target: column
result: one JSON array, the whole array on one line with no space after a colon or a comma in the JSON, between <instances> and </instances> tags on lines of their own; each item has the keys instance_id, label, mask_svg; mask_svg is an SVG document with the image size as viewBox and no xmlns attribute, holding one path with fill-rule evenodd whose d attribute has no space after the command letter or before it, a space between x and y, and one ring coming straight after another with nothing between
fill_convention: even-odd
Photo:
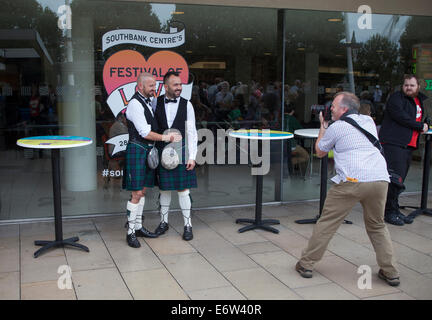
<instances>
[{"instance_id":1,"label":"column","mask_svg":"<svg viewBox=\"0 0 432 320\"><path fill-rule=\"evenodd\" d=\"M68 52L68 62L65 66L63 72L63 83L67 84L67 88L62 106L62 116L63 134L70 135L84 136L92 139L94 143L88 146L64 150L64 168L62 172L64 176L63 183L66 189L72 191L85 191L96 190L97 186L96 143L95 105L94 86L94 42L93 23L91 17L78 17L74 16L72 36L73 48L69 48L73 53L73 58L70 57L70 52Z\"/></svg>"},{"instance_id":2,"label":"column","mask_svg":"<svg viewBox=\"0 0 432 320\"><path fill-rule=\"evenodd\" d=\"M305 81L304 85L305 101L305 109L304 118L305 122L309 122L311 119L311 106L318 103L318 88L319 66L319 53L309 52L305 56Z\"/></svg>"}]
</instances>

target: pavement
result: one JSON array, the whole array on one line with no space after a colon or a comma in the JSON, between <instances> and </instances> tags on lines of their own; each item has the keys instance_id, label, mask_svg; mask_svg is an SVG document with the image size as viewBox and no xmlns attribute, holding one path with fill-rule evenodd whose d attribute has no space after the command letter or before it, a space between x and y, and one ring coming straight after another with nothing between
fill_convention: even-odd
<instances>
[{"instance_id":1,"label":"pavement","mask_svg":"<svg viewBox=\"0 0 432 320\"><path fill-rule=\"evenodd\" d=\"M432 217L418 216L412 224L400 227L387 224L392 239L401 281L400 287L391 287L377 276L378 269L374 251L365 230L361 206L357 204L347 218L354 224L343 224L333 238L323 258L316 266L313 278L305 280L293 269L312 232L314 226L295 224L296 219L312 218L318 214L318 201L310 201L263 206L263 218L275 218L280 220L280 225L275 226L281 233L276 234L260 230L238 233L240 225L235 223L236 218L254 218L254 207L229 208L206 210L193 210L192 220L194 239L188 242L182 240L183 218L179 211L171 212L169 218L170 228L167 233L155 239L140 238L141 248L136 249L126 246L125 216L121 215L94 218L64 219L63 226L64 238L79 236L79 243L89 246L89 253L69 247L53 249L34 259L33 254L39 247L34 245L34 240L52 240L54 236L54 222L42 222L0 225L0 300L32 300L36 299L53 300L130 300L134 299L153 300L258 300L360 300L414 300L432 299ZM145 213L144 226L151 230L155 229L159 222L158 213ZM419 205L420 194L401 196L400 205Z\"/></svg>"}]
</instances>

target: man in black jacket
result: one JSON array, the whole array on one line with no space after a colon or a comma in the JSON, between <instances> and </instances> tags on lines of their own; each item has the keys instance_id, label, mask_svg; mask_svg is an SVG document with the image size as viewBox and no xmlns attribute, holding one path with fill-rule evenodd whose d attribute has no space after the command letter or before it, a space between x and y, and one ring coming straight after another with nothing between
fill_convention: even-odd
<instances>
[{"instance_id":1,"label":"man in black jacket","mask_svg":"<svg viewBox=\"0 0 432 320\"><path fill-rule=\"evenodd\" d=\"M391 95L387 102L383 121L379 134L380 141L383 147L388 168L401 177L398 181L393 180L389 185L385 213L385 221L391 224L402 226L406 223L412 223L412 218L404 216L399 210L398 198L400 193L404 190L403 183L407 175L411 161L412 153L418 146L420 133L428 131L428 125L421 119L425 119L424 106L424 101L427 97L423 94L419 92L419 84L417 78L413 75L405 75L402 90Z\"/></svg>"}]
</instances>

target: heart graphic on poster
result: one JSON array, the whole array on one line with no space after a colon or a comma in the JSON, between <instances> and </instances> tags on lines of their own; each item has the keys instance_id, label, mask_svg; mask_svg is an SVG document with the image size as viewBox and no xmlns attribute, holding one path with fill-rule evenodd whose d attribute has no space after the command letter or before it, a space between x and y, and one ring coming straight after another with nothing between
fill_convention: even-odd
<instances>
[{"instance_id":1,"label":"heart graphic on poster","mask_svg":"<svg viewBox=\"0 0 432 320\"><path fill-rule=\"evenodd\" d=\"M159 51L153 54L146 60L139 52L131 50L122 50L112 55L105 63L103 71L103 80L105 88L109 96L114 90L115 90L129 83L136 82L138 75L142 72L148 72L154 76L159 83L163 80L163 76L169 71L178 71L183 84L188 84L189 72L188 66L184 58L180 55L172 51L165 50Z\"/></svg>"}]
</instances>

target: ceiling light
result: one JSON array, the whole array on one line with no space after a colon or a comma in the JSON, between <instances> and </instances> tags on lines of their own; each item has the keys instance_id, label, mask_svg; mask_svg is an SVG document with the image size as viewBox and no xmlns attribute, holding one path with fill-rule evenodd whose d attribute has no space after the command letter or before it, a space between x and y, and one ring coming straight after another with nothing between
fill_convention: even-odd
<instances>
[{"instance_id":1,"label":"ceiling light","mask_svg":"<svg viewBox=\"0 0 432 320\"><path fill-rule=\"evenodd\" d=\"M340 22L343 20L340 18L331 18L327 19L329 22Z\"/></svg>"},{"instance_id":2,"label":"ceiling light","mask_svg":"<svg viewBox=\"0 0 432 320\"><path fill-rule=\"evenodd\" d=\"M216 46L214 45L210 45L207 47L212 48L216 48Z\"/></svg>"},{"instance_id":3,"label":"ceiling light","mask_svg":"<svg viewBox=\"0 0 432 320\"><path fill-rule=\"evenodd\" d=\"M181 11L177 12L171 12L172 15L177 15L184 14L184 12L179 12Z\"/></svg>"},{"instance_id":4,"label":"ceiling light","mask_svg":"<svg viewBox=\"0 0 432 320\"><path fill-rule=\"evenodd\" d=\"M301 47L296 49L299 51L305 51L305 48L303 47Z\"/></svg>"},{"instance_id":5,"label":"ceiling light","mask_svg":"<svg viewBox=\"0 0 432 320\"><path fill-rule=\"evenodd\" d=\"M242 38L244 39L242 40L249 41L253 40L253 38L249 38L245 37L246 38Z\"/></svg>"},{"instance_id":6,"label":"ceiling light","mask_svg":"<svg viewBox=\"0 0 432 320\"><path fill-rule=\"evenodd\" d=\"M192 53L194 51L186 50L186 53Z\"/></svg>"},{"instance_id":7,"label":"ceiling light","mask_svg":"<svg viewBox=\"0 0 432 320\"><path fill-rule=\"evenodd\" d=\"M384 53L384 50L376 50L377 53Z\"/></svg>"},{"instance_id":8,"label":"ceiling light","mask_svg":"<svg viewBox=\"0 0 432 320\"><path fill-rule=\"evenodd\" d=\"M273 54L270 52L266 52L263 54L268 56Z\"/></svg>"}]
</instances>

